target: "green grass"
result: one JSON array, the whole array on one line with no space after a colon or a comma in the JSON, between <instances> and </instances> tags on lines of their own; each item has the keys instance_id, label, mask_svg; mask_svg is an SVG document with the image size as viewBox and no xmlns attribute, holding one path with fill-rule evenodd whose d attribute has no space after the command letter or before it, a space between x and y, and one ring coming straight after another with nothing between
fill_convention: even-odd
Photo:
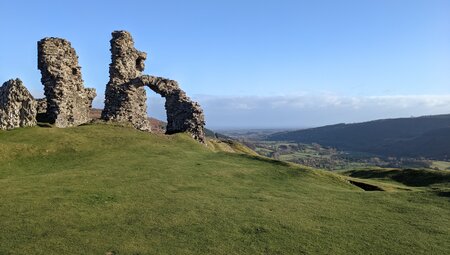
<instances>
[{"instance_id":1,"label":"green grass","mask_svg":"<svg viewBox=\"0 0 450 255\"><path fill-rule=\"evenodd\" d=\"M431 168L432 166L432 168L436 168L440 170L450 170L450 162L444 161L434 161L433 160Z\"/></svg>"},{"instance_id":2,"label":"green grass","mask_svg":"<svg viewBox=\"0 0 450 255\"><path fill-rule=\"evenodd\" d=\"M450 189L450 171L437 170L423 169L396 169L374 168L365 168L367 169L355 170L351 170L343 173L352 177L368 179L373 179L401 184L412 187L423 187L435 189Z\"/></svg>"},{"instance_id":3,"label":"green grass","mask_svg":"<svg viewBox=\"0 0 450 255\"><path fill-rule=\"evenodd\" d=\"M0 133L0 254L125 254L450 254L450 204L445 192L441 194L432 189L388 192L366 192L348 183L343 176L250 155L214 151L193 141L186 135L165 136L145 133L126 128L106 125L88 125L65 129L47 128L26 128Z\"/></svg>"}]
</instances>

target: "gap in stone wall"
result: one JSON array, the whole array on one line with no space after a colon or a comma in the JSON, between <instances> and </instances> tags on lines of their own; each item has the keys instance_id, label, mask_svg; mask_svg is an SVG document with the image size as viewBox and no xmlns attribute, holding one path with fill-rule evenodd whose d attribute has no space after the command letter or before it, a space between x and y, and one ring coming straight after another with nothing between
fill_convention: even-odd
<instances>
[{"instance_id":1,"label":"gap in stone wall","mask_svg":"<svg viewBox=\"0 0 450 255\"><path fill-rule=\"evenodd\" d=\"M147 113L148 115L151 119L152 131L160 132L164 134L166 130L167 116L165 108L165 98L162 97L147 87L145 87L146 92L147 96ZM165 123L162 125L152 119L156 119Z\"/></svg>"}]
</instances>

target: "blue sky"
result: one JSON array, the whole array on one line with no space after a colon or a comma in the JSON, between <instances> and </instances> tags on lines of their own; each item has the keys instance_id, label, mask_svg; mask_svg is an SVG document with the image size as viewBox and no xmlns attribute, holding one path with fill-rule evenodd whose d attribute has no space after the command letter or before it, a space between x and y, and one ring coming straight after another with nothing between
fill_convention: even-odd
<instances>
[{"instance_id":1,"label":"blue sky","mask_svg":"<svg viewBox=\"0 0 450 255\"><path fill-rule=\"evenodd\" d=\"M71 1L0 1L0 28L3 36L0 42L0 81L20 77L36 98L44 95L37 64L36 42L43 37L51 36L69 39L77 51L86 87L96 87L98 94L94 106L102 108L105 86L108 80L110 31L125 29L132 33L137 48L148 53L145 73L178 80L185 91L202 105L206 114L208 126L214 128L296 127L315 126L340 122L355 122L379 118L404 117L450 112L450 0L384 0L250 1ZM165 118L161 98L149 92L149 114L161 118Z\"/></svg>"}]
</instances>

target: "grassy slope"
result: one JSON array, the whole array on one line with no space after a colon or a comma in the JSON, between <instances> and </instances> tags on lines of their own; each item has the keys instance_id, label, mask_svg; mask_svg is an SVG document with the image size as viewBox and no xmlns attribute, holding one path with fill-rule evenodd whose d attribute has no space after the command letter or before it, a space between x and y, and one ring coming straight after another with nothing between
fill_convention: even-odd
<instances>
[{"instance_id":1,"label":"grassy slope","mask_svg":"<svg viewBox=\"0 0 450 255\"><path fill-rule=\"evenodd\" d=\"M450 204L448 198L429 191L390 192L365 192L343 181L343 177L325 172L300 168L287 164L250 156L213 151L192 141L185 135L167 136L144 133L125 128L102 125L91 125L68 129L29 128L0 133L0 254L104 254L108 252L115 254L380 254L448 254L450 250L448 239L450 235Z\"/></svg>"},{"instance_id":2,"label":"grassy slope","mask_svg":"<svg viewBox=\"0 0 450 255\"><path fill-rule=\"evenodd\" d=\"M450 171L444 170L415 169L393 169L379 168L373 167L375 168L369 168L358 170L352 170L344 172L344 174L352 177L368 179L398 184L410 187L417 187L429 189L430 188L438 192L445 191L450 191Z\"/></svg>"},{"instance_id":3,"label":"grassy slope","mask_svg":"<svg viewBox=\"0 0 450 255\"><path fill-rule=\"evenodd\" d=\"M436 168L440 170L450 170L450 162L442 161L434 161L433 160L431 168L432 166L432 168Z\"/></svg>"}]
</instances>

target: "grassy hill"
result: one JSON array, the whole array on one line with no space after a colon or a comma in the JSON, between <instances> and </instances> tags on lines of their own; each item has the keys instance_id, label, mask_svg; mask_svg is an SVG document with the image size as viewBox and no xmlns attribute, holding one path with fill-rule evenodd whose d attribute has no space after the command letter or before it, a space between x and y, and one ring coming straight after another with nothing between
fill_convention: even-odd
<instances>
[{"instance_id":1,"label":"grassy hill","mask_svg":"<svg viewBox=\"0 0 450 255\"><path fill-rule=\"evenodd\" d=\"M366 168L368 169L352 170L344 172L347 175L354 177L375 180L381 180L401 184L412 187L424 187L433 186L435 190L440 186L447 186L450 182L450 171L431 170L417 169L397 169L375 168ZM443 188L442 192L450 191L450 190L444 189Z\"/></svg>"},{"instance_id":2,"label":"grassy hill","mask_svg":"<svg viewBox=\"0 0 450 255\"><path fill-rule=\"evenodd\" d=\"M306 143L318 143L322 145L331 146L343 150L371 153L384 156L415 157L421 156L438 159L450 159L450 145L449 141L450 133L450 115L436 115L411 118L386 119L360 123L348 124L340 124L302 130L284 132L268 135L267 140L280 141L292 141Z\"/></svg>"},{"instance_id":3,"label":"grassy hill","mask_svg":"<svg viewBox=\"0 0 450 255\"><path fill-rule=\"evenodd\" d=\"M168 136L144 133L123 127L95 124L66 129L46 128L28 128L0 132L0 254L448 254L450 250L450 206L448 194L448 183L431 183L421 186L404 186L379 179L373 180L364 176L339 175L241 153L228 153L224 148L245 152L245 148L232 143L227 145L213 141L207 146L200 145L183 134ZM352 181L392 187L391 191L365 191L349 182L350 177Z\"/></svg>"}]
</instances>

